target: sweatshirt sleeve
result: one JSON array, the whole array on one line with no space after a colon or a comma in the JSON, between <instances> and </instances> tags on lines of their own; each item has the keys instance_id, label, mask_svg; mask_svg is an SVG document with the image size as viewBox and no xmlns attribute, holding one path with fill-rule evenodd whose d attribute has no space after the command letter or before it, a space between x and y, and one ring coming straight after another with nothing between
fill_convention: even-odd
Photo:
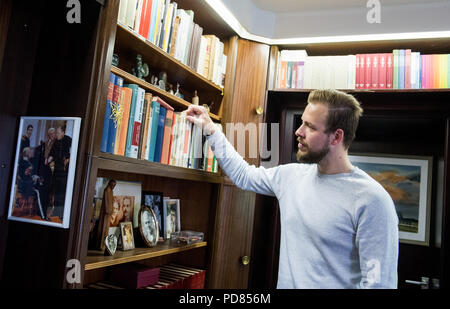
<instances>
[{"instance_id":1,"label":"sweatshirt sleeve","mask_svg":"<svg viewBox=\"0 0 450 309\"><path fill-rule=\"evenodd\" d=\"M248 164L239 154L229 142L221 131L217 130L215 133L208 137L208 140L219 164L222 169L235 185L244 190L252 191L264 195L277 196L279 178L280 166L271 168L257 167Z\"/></svg>"},{"instance_id":2,"label":"sweatshirt sleeve","mask_svg":"<svg viewBox=\"0 0 450 309\"><path fill-rule=\"evenodd\" d=\"M370 288L393 289L397 289L398 239L398 219L393 202L389 195L387 194L379 194L374 200L359 208L356 214L357 222L356 245L358 249L361 271L361 277L360 288Z\"/></svg>"}]
</instances>

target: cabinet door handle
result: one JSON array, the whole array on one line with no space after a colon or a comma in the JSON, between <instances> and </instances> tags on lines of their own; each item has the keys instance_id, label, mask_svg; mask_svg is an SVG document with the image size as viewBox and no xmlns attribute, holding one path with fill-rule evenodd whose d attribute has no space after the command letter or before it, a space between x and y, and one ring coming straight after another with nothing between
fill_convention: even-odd
<instances>
[{"instance_id":1,"label":"cabinet door handle","mask_svg":"<svg viewBox=\"0 0 450 309\"><path fill-rule=\"evenodd\" d=\"M241 257L241 264L245 266L249 264L250 262L250 258L248 256L245 256Z\"/></svg>"}]
</instances>

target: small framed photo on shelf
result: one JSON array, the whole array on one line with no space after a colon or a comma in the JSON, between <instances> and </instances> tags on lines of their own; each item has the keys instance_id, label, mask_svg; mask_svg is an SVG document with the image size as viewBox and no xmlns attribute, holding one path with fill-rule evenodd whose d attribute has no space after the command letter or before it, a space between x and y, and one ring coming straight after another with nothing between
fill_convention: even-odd
<instances>
[{"instance_id":1,"label":"small framed photo on shelf","mask_svg":"<svg viewBox=\"0 0 450 309\"><path fill-rule=\"evenodd\" d=\"M180 200L178 199L164 199L164 215L163 213L165 220L165 229L164 234L166 239L170 239L170 236L172 232L176 232L181 230L180 215Z\"/></svg>"},{"instance_id":2,"label":"small framed photo on shelf","mask_svg":"<svg viewBox=\"0 0 450 309\"><path fill-rule=\"evenodd\" d=\"M13 175L8 214L8 219L18 221L57 227L62 228L68 228L69 224L76 165L77 154L81 122L81 118L71 117L21 117L17 142Z\"/></svg>"},{"instance_id":3,"label":"small framed photo on shelf","mask_svg":"<svg viewBox=\"0 0 450 309\"><path fill-rule=\"evenodd\" d=\"M142 193L141 204L147 206L152 209L156 218L158 223L159 233L160 240L163 240L164 234L165 220L163 220L163 212L164 214L163 205L163 193L161 192L149 191L142 191Z\"/></svg>"},{"instance_id":4,"label":"small framed photo on shelf","mask_svg":"<svg viewBox=\"0 0 450 309\"><path fill-rule=\"evenodd\" d=\"M399 242L429 246L430 214L432 175L432 157L416 156L357 154L348 156L353 165L364 171L381 184L390 195L394 202L399 221Z\"/></svg>"},{"instance_id":5,"label":"small framed photo on shelf","mask_svg":"<svg viewBox=\"0 0 450 309\"><path fill-rule=\"evenodd\" d=\"M146 206L141 206L139 217L139 228L140 234L146 245L150 247L154 247L158 243L159 237L159 231L158 224L157 220L153 211L150 207Z\"/></svg>"},{"instance_id":6,"label":"small framed photo on shelf","mask_svg":"<svg viewBox=\"0 0 450 309\"><path fill-rule=\"evenodd\" d=\"M123 250L130 250L135 248L135 247L132 222L121 222L120 225L122 241Z\"/></svg>"}]
</instances>

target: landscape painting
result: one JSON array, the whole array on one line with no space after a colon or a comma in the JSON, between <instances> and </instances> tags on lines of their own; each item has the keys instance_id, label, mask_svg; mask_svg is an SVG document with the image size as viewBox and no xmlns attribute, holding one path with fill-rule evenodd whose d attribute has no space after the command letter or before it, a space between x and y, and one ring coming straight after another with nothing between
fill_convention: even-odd
<instances>
[{"instance_id":1,"label":"landscape painting","mask_svg":"<svg viewBox=\"0 0 450 309\"><path fill-rule=\"evenodd\" d=\"M431 181L432 161L432 157L412 157L394 156L350 155L349 158L353 165L364 171L381 184L390 195L395 205L399 221L399 237L402 242L424 245L428 245L429 239L429 223L431 188Z\"/></svg>"}]
</instances>

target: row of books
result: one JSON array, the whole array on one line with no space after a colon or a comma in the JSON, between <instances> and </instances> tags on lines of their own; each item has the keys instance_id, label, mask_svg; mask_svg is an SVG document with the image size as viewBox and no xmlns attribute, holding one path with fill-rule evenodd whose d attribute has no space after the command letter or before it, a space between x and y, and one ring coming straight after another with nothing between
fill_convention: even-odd
<instances>
[{"instance_id":1,"label":"row of books","mask_svg":"<svg viewBox=\"0 0 450 309\"><path fill-rule=\"evenodd\" d=\"M413 52L409 49L396 49L391 53L379 53L338 56L308 56L304 50L298 51L281 51L277 83L277 88L318 89L328 88L341 89L417 89L450 88L450 54L442 54L422 55L418 52Z\"/></svg>"},{"instance_id":2,"label":"row of books","mask_svg":"<svg viewBox=\"0 0 450 309\"><path fill-rule=\"evenodd\" d=\"M158 96L154 96L136 84L123 84L123 78L111 72L108 90L106 108L104 118L101 146L100 151L128 157L177 166L198 169L217 173L218 168L214 155L207 141L203 136L201 129L187 121L185 112L175 112L173 107L168 104Z\"/></svg>"},{"instance_id":3,"label":"row of books","mask_svg":"<svg viewBox=\"0 0 450 309\"><path fill-rule=\"evenodd\" d=\"M157 281L155 284L139 288L150 289L204 289L206 272L205 270L172 263L173 264L164 265L159 268L156 268L152 270L159 270ZM123 279L120 277L111 277L109 281L105 282L99 282L87 285L88 289L116 289L133 288L128 284L125 283L128 281L132 281L127 278ZM139 273L129 275L127 276L135 281L139 280Z\"/></svg>"},{"instance_id":4,"label":"row of books","mask_svg":"<svg viewBox=\"0 0 450 309\"><path fill-rule=\"evenodd\" d=\"M192 68L197 72L221 87L224 86L225 73L227 57L224 53L224 45L215 35L203 35L203 28L194 22L194 12L191 10L178 9L178 4L169 0L120 0L118 22L131 29L137 34L157 46L176 59Z\"/></svg>"}]
</instances>

